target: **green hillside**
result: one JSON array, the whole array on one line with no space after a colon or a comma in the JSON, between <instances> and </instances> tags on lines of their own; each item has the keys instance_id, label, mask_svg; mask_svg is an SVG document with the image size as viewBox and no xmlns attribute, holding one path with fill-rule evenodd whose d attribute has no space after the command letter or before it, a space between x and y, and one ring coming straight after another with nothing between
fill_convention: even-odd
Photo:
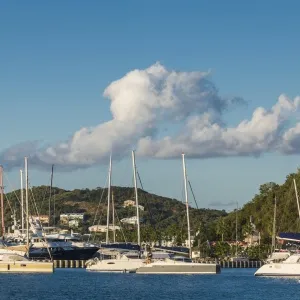
<instances>
[{"instance_id":1,"label":"green hillside","mask_svg":"<svg viewBox=\"0 0 300 300\"><path fill-rule=\"evenodd\" d=\"M249 227L249 222L251 216L252 218L252 222L255 224L257 231L260 231L262 243L270 243L271 239L273 223L275 196L277 204L276 223L276 232L300 232L300 227L296 196L293 181L295 177L298 192L300 187L300 169L297 173L289 174L286 178L286 180L281 186L273 182L262 184L259 189L259 194L255 195L252 200L244 205L238 212L238 224L239 236L243 236ZM235 220L236 216L235 212L233 212L224 218L226 231L224 239L228 239L233 238L235 231Z\"/></svg>"},{"instance_id":2,"label":"green hillside","mask_svg":"<svg viewBox=\"0 0 300 300\"><path fill-rule=\"evenodd\" d=\"M186 214L185 205L180 201L148 193L139 188L139 204L144 206L145 210L140 212L143 222L141 229L142 238L149 240L154 240L160 238L169 239L174 235L179 242L186 238ZM52 187L51 207L52 213L55 201L55 216L51 215L51 225L59 225L59 215L62 213L69 213L84 212L86 216L86 222L81 229L82 232L87 232L87 227L96 224L106 224L107 194L107 189L98 188L94 189L77 189L70 191ZM199 209L191 208L190 211L192 234L196 233L200 228L204 228L210 239L216 239L216 234L212 224L220 217L228 215L225 211L206 209ZM50 191L50 186L33 187L29 194L30 204L30 212L33 214L48 214ZM134 189L126 187L112 187L115 201L117 226L119 220L126 217L130 217L135 215L135 210L133 207L123 208L123 201L130 199L134 199ZM11 223L11 218L12 210L16 209L17 218L20 218L20 204L18 199L20 194L20 190L5 195L5 208L6 224ZM123 231L126 235L127 240L136 240L136 234L131 225L123 226ZM117 238L120 240L124 239L123 235L119 234ZM57 221L53 224L54 216Z\"/></svg>"}]
</instances>

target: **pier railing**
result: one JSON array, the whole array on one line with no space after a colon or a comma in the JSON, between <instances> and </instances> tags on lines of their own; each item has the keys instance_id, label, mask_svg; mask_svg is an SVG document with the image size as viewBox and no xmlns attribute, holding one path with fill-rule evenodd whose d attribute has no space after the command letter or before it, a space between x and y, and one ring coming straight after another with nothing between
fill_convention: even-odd
<instances>
[{"instance_id":1,"label":"pier railing","mask_svg":"<svg viewBox=\"0 0 300 300\"><path fill-rule=\"evenodd\" d=\"M201 261L204 263L216 263L220 264L221 268L259 268L265 263L262 261L238 261L234 262L230 261L214 261L210 260L212 261ZM86 260L54 260L54 268L84 268L86 267L85 262L86 264Z\"/></svg>"},{"instance_id":2,"label":"pier railing","mask_svg":"<svg viewBox=\"0 0 300 300\"><path fill-rule=\"evenodd\" d=\"M260 268L264 263L263 261L219 261L221 268Z\"/></svg>"}]
</instances>

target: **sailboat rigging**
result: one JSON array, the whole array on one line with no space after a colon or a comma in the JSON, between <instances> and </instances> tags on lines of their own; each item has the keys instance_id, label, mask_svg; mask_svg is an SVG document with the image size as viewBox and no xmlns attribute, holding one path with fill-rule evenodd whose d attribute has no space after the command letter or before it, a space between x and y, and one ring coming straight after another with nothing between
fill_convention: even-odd
<instances>
[{"instance_id":1,"label":"sailboat rigging","mask_svg":"<svg viewBox=\"0 0 300 300\"><path fill-rule=\"evenodd\" d=\"M111 186L111 182L112 164L112 156L110 155L109 169L108 186L108 194L107 198L108 202L107 207L107 220L106 237L106 244L109 244L109 228L110 212L110 208Z\"/></svg>"},{"instance_id":2,"label":"sailboat rigging","mask_svg":"<svg viewBox=\"0 0 300 300\"><path fill-rule=\"evenodd\" d=\"M136 273L141 274L215 274L220 273L220 265L216 264L197 263L193 263L192 258L191 230L190 226L189 205L188 199L187 180L187 175L185 161L185 155L186 154L182 153L182 162L184 179L185 195L185 199L187 219L188 242L189 254L189 258L178 256L170 256L164 259L165 260L154 261L150 258L147 262L136 270Z\"/></svg>"},{"instance_id":3,"label":"sailboat rigging","mask_svg":"<svg viewBox=\"0 0 300 300\"><path fill-rule=\"evenodd\" d=\"M48 225L50 228L51 220L51 201L52 195L53 181L53 177L54 165L52 165L51 172L50 188L49 199L49 214Z\"/></svg>"},{"instance_id":4,"label":"sailboat rigging","mask_svg":"<svg viewBox=\"0 0 300 300\"><path fill-rule=\"evenodd\" d=\"M86 263L87 267L86 269L90 271L107 272L135 272L137 268L141 267L144 263L144 259L140 259L140 245L141 247L140 230L139 207L138 201L137 178L137 174L135 160L135 154L132 150L132 161L134 180L135 198L137 225L137 229L138 251L118 248L118 249L112 247L108 244L109 216L109 210L108 208L106 239L106 245L96 253L96 255ZM113 225L114 223L114 199L112 199L113 213ZM110 157L109 178L110 178L111 174L111 159ZM109 180L109 187L111 180ZM109 196L110 194L110 187L109 189ZM109 197L109 203L110 201L110 195ZM115 235L115 229L114 232Z\"/></svg>"},{"instance_id":5,"label":"sailboat rigging","mask_svg":"<svg viewBox=\"0 0 300 300\"><path fill-rule=\"evenodd\" d=\"M2 235L4 239L5 231L4 214L4 194L3 177L3 166L0 166L0 190L1 206L1 223Z\"/></svg>"},{"instance_id":6,"label":"sailboat rigging","mask_svg":"<svg viewBox=\"0 0 300 300\"><path fill-rule=\"evenodd\" d=\"M140 230L140 226L139 209L138 195L137 182L137 175L136 166L135 157L135 153L136 152L132 151L132 157L133 171L134 179L135 197L136 212L137 224L137 230L138 244L139 248L141 245Z\"/></svg>"},{"instance_id":7,"label":"sailboat rigging","mask_svg":"<svg viewBox=\"0 0 300 300\"><path fill-rule=\"evenodd\" d=\"M24 233L24 197L23 180L23 171L21 168L20 173L20 188L21 204L21 230L23 236Z\"/></svg>"},{"instance_id":8,"label":"sailboat rigging","mask_svg":"<svg viewBox=\"0 0 300 300\"><path fill-rule=\"evenodd\" d=\"M185 199L186 205L187 223L188 239L189 257L190 258L192 258L192 254L191 239L190 219L189 216L189 208L188 197L187 180L186 170L185 159L185 155L186 154L182 153L182 161L183 169L184 181Z\"/></svg>"}]
</instances>

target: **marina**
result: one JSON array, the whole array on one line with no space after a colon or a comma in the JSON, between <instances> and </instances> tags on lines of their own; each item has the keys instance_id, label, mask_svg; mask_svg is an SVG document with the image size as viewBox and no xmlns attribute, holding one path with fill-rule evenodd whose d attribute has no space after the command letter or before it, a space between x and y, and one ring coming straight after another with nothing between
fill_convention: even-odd
<instances>
[{"instance_id":1,"label":"marina","mask_svg":"<svg viewBox=\"0 0 300 300\"><path fill-rule=\"evenodd\" d=\"M300 112L300 38L299 15L300 1L206 1L158 1L71 1L4 1L0 5L1 43L0 68L1 134L0 157L0 300L296 300L300 294Z\"/></svg>"},{"instance_id":2,"label":"marina","mask_svg":"<svg viewBox=\"0 0 300 300\"><path fill-rule=\"evenodd\" d=\"M14 272L27 273L31 272L44 273L51 273L56 269L85 269L89 271L104 273L133 273L147 275L155 274L168 275L174 274L178 275L185 274L216 275L221 273L221 269L256 268L255 276L290 275L299 275L298 254L293 254L293 250L276 249L276 196L274 206L273 219L272 252L266 260L251 260L243 254L242 248L238 249L239 244L238 235L238 204L235 213L235 240L232 244L220 242L214 242L217 247L231 247L231 255L227 252L227 259L213 258L204 261L200 255L201 249L199 244L198 251L193 251L190 218L190 209L188 191L188 182L192 192L192 188L187 179L187 172L184 153L181 154L182 162L184 185L186 224L186 243L164 246L160 242L157 246L141 240L141 226L139 198L137 183L138 175L135 158L135 152L132 150L132 161L134 185L134 199L123 203L134 205L136 214L131 229L132 231L136 229L136 237L137 243L124 242L122 243L116 242L115 221L116 209L111 185L112 169L112 155L109 161L107 200L107 221L104 230L106 238L105 242L91 242L82 240L81 236L73 233L46 233L41 222L42 218L38 216L34 219L29 215L29 199L28 158L25 156L25 210L23 200L21 204L21 216L22 230L18 228L15 213L12 215L14 232L5 235L3 193L3 168L0 166L1 207L3 239L0 246L0 272ZM299 238L296 234L286 233L277 237L283 245L292 243L296 244L300 242ZM299 204L296 183L294 179L294 186L298 208ZM250 229L255 232L255 226L250 216ZM253 233L250 242L246 244L248 248L252 246ZM112 218L112 236L111 236L110 224L111 214ZM260 253L260 238L256 245ZM21 187L23 180L23 175L21 171ZM52 168L51 179L52 183L53 172ZM49 230L50 220L50 216L48 220ZM20 196L23 197L23 189ZM283 261L278 263L279 258ZM50 185L50 196L52 187ZM298 212L300 218L300 208Z\"/></svg>"}]
</instances>

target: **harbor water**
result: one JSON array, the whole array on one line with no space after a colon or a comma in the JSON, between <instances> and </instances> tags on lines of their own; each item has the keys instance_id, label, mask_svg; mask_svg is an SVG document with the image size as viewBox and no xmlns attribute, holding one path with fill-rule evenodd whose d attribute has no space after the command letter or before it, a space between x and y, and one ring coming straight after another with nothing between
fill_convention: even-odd
<instances>
[{"instance_id":1,"label":"harbor water","mask_svg":"<svg viewBox=\"0 0 300 300\"><path fill-rule=\"evenodd\" d=\"M218 275L149 275L127 274L109 274L89 272L84 269L56 269L54 273L45 275L35 274L0 274L0 300L17 300L21 299L32 300L42 299L47 300L52 299L56 300L77 299L87 300L96 299L128 299L132 300L137 299L160 299L184 300L187 299L248 299L255 300L296 299L300 293L300 283L298 278L268 278L256 277L253 275L256 269L222 269L222 273Z\"/></svg>"}]
</instances>

